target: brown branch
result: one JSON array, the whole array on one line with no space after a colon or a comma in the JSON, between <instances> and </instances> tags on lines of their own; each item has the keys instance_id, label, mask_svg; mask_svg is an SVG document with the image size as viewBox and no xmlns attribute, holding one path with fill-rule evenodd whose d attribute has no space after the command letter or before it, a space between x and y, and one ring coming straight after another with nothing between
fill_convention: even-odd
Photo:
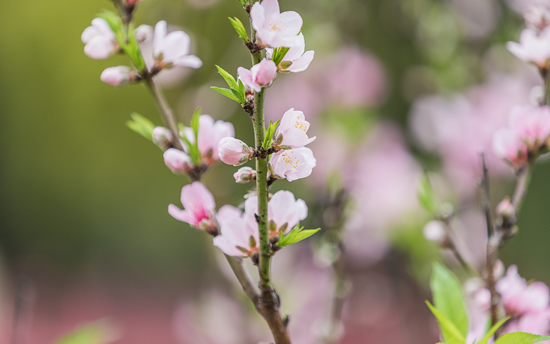
<instances>
[{"instance_id":1,"label":"brown branch","mask_svg":"<svg viewBox=\"0 0 550 344\"><path fill-rule=\"evenodd\" d=\"M242 264L242 259L226 255L225 256L231 268L245 293L252 302L257 307L259 299L259 295L257 291L245 270Z\"/></svg>"}]
</instances>

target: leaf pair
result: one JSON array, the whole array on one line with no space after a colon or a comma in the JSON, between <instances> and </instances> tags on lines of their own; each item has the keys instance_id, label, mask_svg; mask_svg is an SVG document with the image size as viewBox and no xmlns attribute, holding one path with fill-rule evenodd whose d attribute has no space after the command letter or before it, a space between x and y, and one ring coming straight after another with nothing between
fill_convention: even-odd
<instances>
[{"instance_id":1,"label":"leaf pair","mask_svg":"<svg viewBox=\"0 0 550 344\"><path fill-rule=\"evenodd\" d=\"M245 29L243 24L239 19L235 17L236 18L228 18L239 36L244 43L248 43L249 42L249 38L248 38L246 29Z\"/></svg>"},{"instance_id":2,"label":"leaf pair","mask_svg":"<svg viewBox=\"0 0 550 344\"><path fill-rule=\"evenodd\" d=\"M182 123L180 126L180 132L182 132L181 137L184 141L189 149L189 155L192 161L195 166L199 166L201 163L201 154L198 145L199 125L199 121L201 113L201 109L197 108L193 115L190 123L190 127L193 131L194 139L192 140L183 134L185 126Z\"/></svg>"},{"instance_id":3,"label":"leaf pair","mask_svg":"<svg viewBox=\"0 0 550 344\"><path fill-rule=\"evenodd\" d=\"M216 66L220 75L223 77L230 89L224 88L214 87L210 87L217 92L241 104L246 104L247 102L246 98L246 94L244 85L239 78L238 83L233 76L229 73L220 67Z\"/></svg>"},{"instance_id":4,"label":"leaf pair","mask_svg":"<svg viewBox=\"0 0 550 344\"><path fill-rule=\"evenodd\" d=\"M277 241L277 246L282 247L297 243L310 237L319 231L321 229L306 230L298 224L286 236L282 232L278 243Z\"/></svg>"},{"instance_id":5,"label":"leaf pair","mask_svg":"<svg viewBox=\"0 0 550 344\"><path fill-rule=\"evenodd\" d=\"M273 143L273 137L280 121L281 120L279 120L274 123L270 121L269 127L268 128L265 132L264 140L263 145L262 145L264 149L268 149Z\"/></svg>"},{"instance_id":6,"label":"leaf pair","mask_svg":"<svg viewBox=\"0 0 550 344\"><path fill-rule=\"evenodd\" d=\"M132 113L131 116L132 120L127 121L126 123L129 128L135 132L152 141L152 133L155 126L150 120L141 115L137 113Z\"/></svg>"}]
</instances>

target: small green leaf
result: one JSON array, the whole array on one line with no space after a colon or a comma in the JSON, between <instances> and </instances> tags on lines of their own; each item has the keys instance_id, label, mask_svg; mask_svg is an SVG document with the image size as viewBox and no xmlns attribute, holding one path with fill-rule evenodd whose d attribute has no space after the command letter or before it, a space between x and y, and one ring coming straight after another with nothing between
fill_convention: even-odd
<instances>
[{"instance_id":1,"label":"small green leaf","mask_svg":"<svg viewBox=\"0 0 550 344\"><path fill-rule=\"evenodd\" d=\"M278 67L280 63L281 63L286 55L290 49L291 48L283 47L279 47L281 48L274 49L273 54L272 60Z\"/></svg>"},{"instance_id":2,"label":"small green leaf","mask_svg":"<svg viewBox=\"0 0 550 344\"><path fill-rule=\"evenodd\" d=\"M513 333L506 334L500 337L496 340L495 344L528 344L537 343L545 341L550 340L550 336L545 336L532 334L521 332L515 332Z\"/></svg>"},{"instance_id":3,"label":"small green leaf","mask_svg":"<svg viewBox=\"0 0 550 344\"><path fill-rule=\"evenodd\" d=\"M298 225L297 224L287 236L284 235L284 232L282 232L279 241L277 242L277 246L282 247L297 243L310 237L319 231L321 229L305 230Z\"/></svg>"},{"instance_id":4,"label":"small green leaf","mask_svg":"<svg viewBox=\"0 0 550 344\"><path fill-rule=\"evenodd\" d=\"M273 137L280 121L280 120L274 123L272 122L271 121L267 130L265 130L265 136L263 144L263 148L266 149L270 147L272 145L273 141Z\"/></svg>"},{"instance_id":5,"label":"small green leaf","mask_svg":"<svg viewBox=\"0 0 550 344\"><path fill-rule=\"evenodd\" d=\"M462 335L464 337L468 336L469 322L461 285L458 279L453 273L440 263L434 263L433 270L430 282L430 286L433 294L434 303L437 309L443 314L452 322Z\"/></svg>"},{"instance_id":6,"label":"small green leaf","mask_svg":"<svg viewBox=\"0 0 550 344\"><path fill-rule=\"evenodd\" d=\"M426 303L436 318L439 324L440 330L444 339L446 343L451 344L465 344L465 337L461 333L449 319L442 313L434 307L426 300Z\"/></svg>"},{"instance_id":7,"label":"small green leaf","mask_svg":"<svg viewBox=\"0 0 550 344\"><path fill-rule=\"evenodd\" d=\"M215 87L211 87L213 90L235 101L240 103L239 99L235 96L232 90L224 88Z\"/></svg>"},{"instance_id":8,"label":"small green leaf","mask_svg":"<svg viewBox=\"0 0 550 344\"><path fill-rule=\"evenodd\" d=\"M118 14L112 11L108 10L104 10L97 16L100 18L104 19L109 25L111 29L114 33L117 33L122 30L122 26L123 26L122 20Z\"/></svg>"},{"instance_id":9,"label":"small green leaf","mask_svg":"<svg viewBox=\"0 0 550 344\"><path fill-rule=\"evenodd\" d=\"M146 138L152 141L152 134L153 130L156 126L149 120L141 115L137 113L133 113L131 116L132 120L125 122L130 129Z\"/></svg>"},{"instance_id":10,"label":"small green leaf","mask_svg":"<svg viewBox=\"0 0 550 344\"><path fill-rule=\"evenodd\" d=\"M417 193L420 204L428 211L432 213L436 213L438 209L439 202L435 194L430 182L428 174L426 172L423 177L419 188Z\"/></svg>"},{"instance_id":11,"label":"small green leaf","mask_svg":"<svg viewBox=\"0 0 550 344\"><path fill-rule=\"evenodd\" d=\"M233 76L226 71L220 67L216 65L216 67L218 70L219 74L223 77L230 89L239 89L239 86Z\"/></svg>"},{"instance_id":12,"label":"small green leaf","mask_svg":"<svg viewBox=\"0 0 550 344\"><path fill-rule=\"evenodd\" d=\"M505 322L509 320L509 317L505 317L507 318L503 319L493 326L490 329L486 334L477 344L487 344L488 342L493 336L496 332Z\"/></svg>"},{"instance_id":13,"label":"small green leaf","mask_svg":"<svg viewBox=\"0 0 550 344\"><path fill-rule=\"evenodd\" d=\"M106 322L98 322L96 323L90 324L79 328L71 333L65 336L59 340L54 343L56 344L97 344L106 343L111 340L112 340L110 332L112 332Z\"/></svg>"},{"instance_id":14,"label":"small green leaf","mask_svg":"<svg viewBox=\"0 0 550 344\"><path fill-rule=\"evenodd\" d=\"M232 88L231 91L235 96L240 104L245 104L246 102L245 94L240 92L240 90Z\"/></svg>"},{"instance_id":15,"label":"small green leaf","mask_svg":"<svg viewBox=\"0 0 550 344\"><path fill-rule=\"evenodd\" d=\"M247 35L247 32L243 24L239 19L235 17L236 18L228 18L241 39L245 43L249 41L249 39Z\"/></svg>"}]
</instances>

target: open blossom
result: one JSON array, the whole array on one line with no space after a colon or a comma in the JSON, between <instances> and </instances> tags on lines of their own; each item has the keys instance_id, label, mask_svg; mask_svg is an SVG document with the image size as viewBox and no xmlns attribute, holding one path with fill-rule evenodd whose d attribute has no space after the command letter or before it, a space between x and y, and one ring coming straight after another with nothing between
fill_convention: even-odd
<instances>
[{"instance_id":1,"label":"open blossom","mask_svg":"<svg viewBox=\"0 0 550 344\"><path fill-rule=\"evenodd\" d=\"M540 145L544 143L550 134L550 107L546 106L539 107L525 106L518 106L511 111L509 127L516 132L519 137L527 144L530 150L538 150Z\"/></svg>"},{"instance_id":2,"label":"open blossom","mask_svg":"<svg viewBox=\"0 0 550 344\"><path fill-rule=\"evenodd\" d=\"M235 131L232 123L220 120L216 121L209 115L204 114L199 117L198 142L198 147L202 157L203 162L210 166L212 164L219 159L218 147L221 140L226 137L234 137ZM186 127L182 133L191 143L195 143L195 139L193 131L190 127Z\"/></svg>"},{"instance_id":3,"label":"open blossom","mask_svg":"<svg viewBox=\"0 0 550 344\"><path fill-rule=\"evenodd\" d=\"M116 67L111 67L104 70L101 75L100 80L112 86L118 87L119 86L124 86L135 79L135 73L129 67L125 66L120 66Z\"/></svg>"},{"instance_id":4,"label":"open blossom","mask_svg":"<svg viewBox=\"0 0 550 344\"><path fill-rule=\"evenodd\" d=\"M250 182L256 180L256 171L250 167L241 167L234 175L235 181L242 184Z\"/></svg>"},{"instance_id":5,"label":"open blossom","mask_svg":"<svg viewBox=\"0 0 550 344\"><path fill-rule=\"evenodd\" d=\"M188 223L192 227L198 229L203 230L212 234L217 234L217 224L215 216L215 201L213 196L207 188L201 182L194 182L191 184L187 185L182 188L181 198L181 202L184 207L183 210L172 204L169 205L168 211L171 216L180 221Z\"/></svg>"},{"instance_id":6,"label":"open blossom","mask_svg":"<svg viewBox=\"0 0 550 344\"><path fill-rule=\"evenodd\" d=\"M495 133L493 137L493 150L496 155L510 163L513 166L518 167L527 162L527 147L525 144L514 131L508 128L502 128Z\"/></svg>"},{"instance_id":7,"label":"open blossom","mask_svg":"<svg viewBox=\"0 0 550 344\"><path fill-rule=\"evenodd\" d=\"M309 138L307 134L310 124L310 123L306 121L304 113L300 111L296 111L292 108L285 113L275 134L275 137L278 144L282 146L287 146L293 148L301 148L314 141L316 137Z\"/></svg>"},{"instance_id":8,"label":"open blossom","mask_svg":"<svg viewBox=\"0 0 550 344\"><path fill-rule=\"evenodd\" d=\"M518 273L517 266L513 265L509 267L505 276L497 282L496 288L502 298L503 303L506 309L507 314L512 315L521 315L529 313L535 313L546 309L549 305L549 289L543 282L535 282L528 284Z\"/></svg>"},{"instance_id":9,"label":"open blossom","mask_svg":"<svg viewBox=\"0 0 550 344\"><path fill-rule=\"evenodd\" d=\"M238 67L238 72L239 78L243 83L247 92L260 92L262 87L266 87L270 86L272 82L275 78L277 74L277 67L273 61L267 59L263 59L260 63L255 65L249 70L242 67Z\"/></svg>"},{"instance_id":10,"label":"open blossom","mask_svg":"<svg viewBox=\"0 0 550 344\"><path fill-rule=\"evenodd\" d=\"M304 23L301 17L297 12L291 11L281 13L280 10L278 0L265 0L262 2L256 2L252 8L250 13L253 28L257 31L257 37L259 42L269 48L288 47L292 47L300 43L298 36Z\"/></svg>"},{"instance_id":11,"label":"open blossom","mask_svg":"<svg viewBox=\"0 0 550 344\"><path fill-rule=\"evenodd\" d=\"M304 71L308 68L312 61L314 57L314 51L309 51L305 52L305 40L302 32L298 37L299 44L296 45L290 48L282 61L278 67L279 71L284 72L291 72L296 73ZM267 58L272 59L273 49L267 48Z\"/></svg>"},{"instance_id":12,"label":"open blossom","mask_svg":"<svg viewBox=\"0 0 550 344\"><path fill-rule=\"evenodd\" d=\"M188 154L178 149L174 148L170 148L165 151L163 155L166 166L173 172L178 174L182 174L187 172L191 170L193 166L192 161Z\"/></svg>"},{"instance_id":13,"label":"open blossom","mask_svg":"<svg viewBox=\"0 0 550 344\"><path fill-rule=\"evenodd\" d=\"M254 259L258 259L259 249L259 232L257 223L254 217L243 214L236 208L228 206L224 206L219 210L225 209L223 218L218 218L220 229L220 235L216 236L213 241L214 245L222 250L227 255L239 257L250 257Z\"/></svg>"},{"instance_id":14,"label":"open blossom","mask_svg":"<svg viewBox=\"0 0 550 344\"><path fill-rule=\"evenodd\" d=\"M304 147L302 148L281 151L272 155L270 163L273 173L276 177L285 178L290 182L299 179L307 177L311 174L313 169L316 165L316 160L311 149Z\"/></svg>"},{"instance_id":15,"label":"open blossom","mask_svg":"<svg viewBox=\"0 0 550 344\"><path fill-rule=\"evenodd\" d=\"M525 22L527 27L528 28L537 32L540 32L550 25L550 13L548 9L543 6L532 6L524 15Z\"/></svg>"},{"instance_id":16,"label":"open blossom","mask_svg":"<svg viewBox=\"0 0 550 344\"><path fill-rule=\"evenodd\" d=\"M190 45L190 38L184 31L175 31L167 34L167 25L166 21L161 21L157 23L154 32L153 50L155 59L166 67L177 66L195 68L200 68L202 65L202 61L197 57L193 55L189 55Z\"/></svg>"},{"instance_id":17,"label":"open blossom","mask_svg":"<svg viewBox=\"0 0 550 344\"><path fill-rule=\"evenodd\" d=\"M519 43L513 42L508 42L507 47L510 52L523 61L534 64L543 70L548 67L550 60L550 28L547 28L538 33L530 29L524 29L521 34Z\"/></svg>"},{"instance_id":18,"label":"open blossom","mask_svg":"<svg viewBox=\"0 0 550 344\"><path fill-rule=\"evenodd\" d=\"M101 18L96 18L92 21L92 25L84 30L82 34L81 39L85 46L84 51L87 56L93 59L106 59L115 53L118 49L118 44L115 35L107 21Z\"/></svg>"},{"instance_id":19,"label":"open blossom","mask_svg":"<svg viewBox=\"0 0 550 344\"><path fill-rule=\"evenodd\" d=\"M247 145L243 141L236 139L232 137L224 137L219 143L218 149L219 153L220 160L229 165L237 166L241 165L245 163L249 160L253 150Z\"/></svg>"}]
</instances>

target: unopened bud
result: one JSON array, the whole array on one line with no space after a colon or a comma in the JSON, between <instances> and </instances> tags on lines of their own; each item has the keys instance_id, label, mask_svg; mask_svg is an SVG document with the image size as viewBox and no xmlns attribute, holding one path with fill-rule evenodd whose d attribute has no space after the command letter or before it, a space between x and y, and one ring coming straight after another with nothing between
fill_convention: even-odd
<instances>
[{"instance_id":1,"label":"unopened bud","mask_svg":"<svg viewBox=\"0 0 550 344\"><path fill-rule=\"evenodd\" d=\"M505 267L502 261L501 260L497 260L494 266L493 270L493 274L495 281L499 280L500 279L504 276L505 271Z\"/></svg>"},{"instance_id":2,"label":"unopened bud","mask_svg":"<svg viewBox=\"0 0 550 344\"><path fill-rule=\"evenodd\" d=\"M187 172L191 170L193 165L190 157L184 152L174 148L170 148L164 152L164 160L167 167L174 173L178 174L182 174Z\"/></svg>"},{"instance_id":3,"label":"unopened bud","mask_svg":"<svg viewBox=\"0 0 550 344\"><path fill-rule=\"evenodd\" d=\"M141 25L134 30L134 34L137 40L141 43L149 40L153 38L154 30L152 26L146 25Z\"/></svg>"},{"instance_id":4,"label":"unopened bud","mask_svg":"<svg viewBox=\"0 0 550 344\"><path fill-rule=\"evenodd\" d=\"M152 132L152 139L154 144L164 151L172 147L173 136L170 130L164 127L155 127Z\"/></svg>"},{"instance_id":5,"label":"unopened bud","mask_svg":"<svg viewBox=\"0 0 550 344\"><path fill-rule=\"evenodd\" d=\"M496 212L498 217L502 218L504 222L514 222L516 214L515 212L515 208L508 198L507 198L500 202L496 208Z\"/></svg>"},{"instance_id":6,"label":"unopened bud","mask_svg":"<svg viewBox=\"0 0 550 344\"><path fill-rule=\"evenodd\" d=\"M433 242L438 243L442 245L445 245L448 239L447 230L446 232L445 224L440 221L434 220L427 223L424 227L423 232L426 239Z\"/></svg>"},{"instance_id":7,"label":"unopened bud","mask_svg":"<svg viewBox=\"0 0 550 344\"><path fill-rule=\"evenodd\" d=\"M524 15L525 22L527 27L528 28L537 32L540 32L550 25L550 13L545 7L541 6L532 6Z\"/></svg>"},{"instance_id":8,"label":"unopened bud","mask_svg":"<svg viewBox=\"0 0 550 344\"><path fill-rule=\"evenodd\" d=\"M256 171L250 167L241 167L234 175L234 177L237 183L246 183L257 180L256 179Z\"/></svg>"},{"instance_id":9,"label":"unopened bud","mask_svg":"<svg viewBox=\"0 0 550 344\"><path fill-rule=\"evenodd\" d=\"M237 166L241 165L247 162L250 158L253 151L251 148L242 141L231 137L225 137L219 142L218 151L220 159L225 163L230 165Z\"/></svg>"},{"instance_id":10,"label":"unopened bud","mask_svg":"<svg viewBox=\"0 0 550 344\"><path fill-rule=\"evenodd\" d=\"M137 74L128 67L126 66L119 66L117 67L111 67L104 70L100 77L102 81L112 86L118 87L119 86L124 86L128 84L128 83L137 79Z\"/></svg>"}]
</instances>

